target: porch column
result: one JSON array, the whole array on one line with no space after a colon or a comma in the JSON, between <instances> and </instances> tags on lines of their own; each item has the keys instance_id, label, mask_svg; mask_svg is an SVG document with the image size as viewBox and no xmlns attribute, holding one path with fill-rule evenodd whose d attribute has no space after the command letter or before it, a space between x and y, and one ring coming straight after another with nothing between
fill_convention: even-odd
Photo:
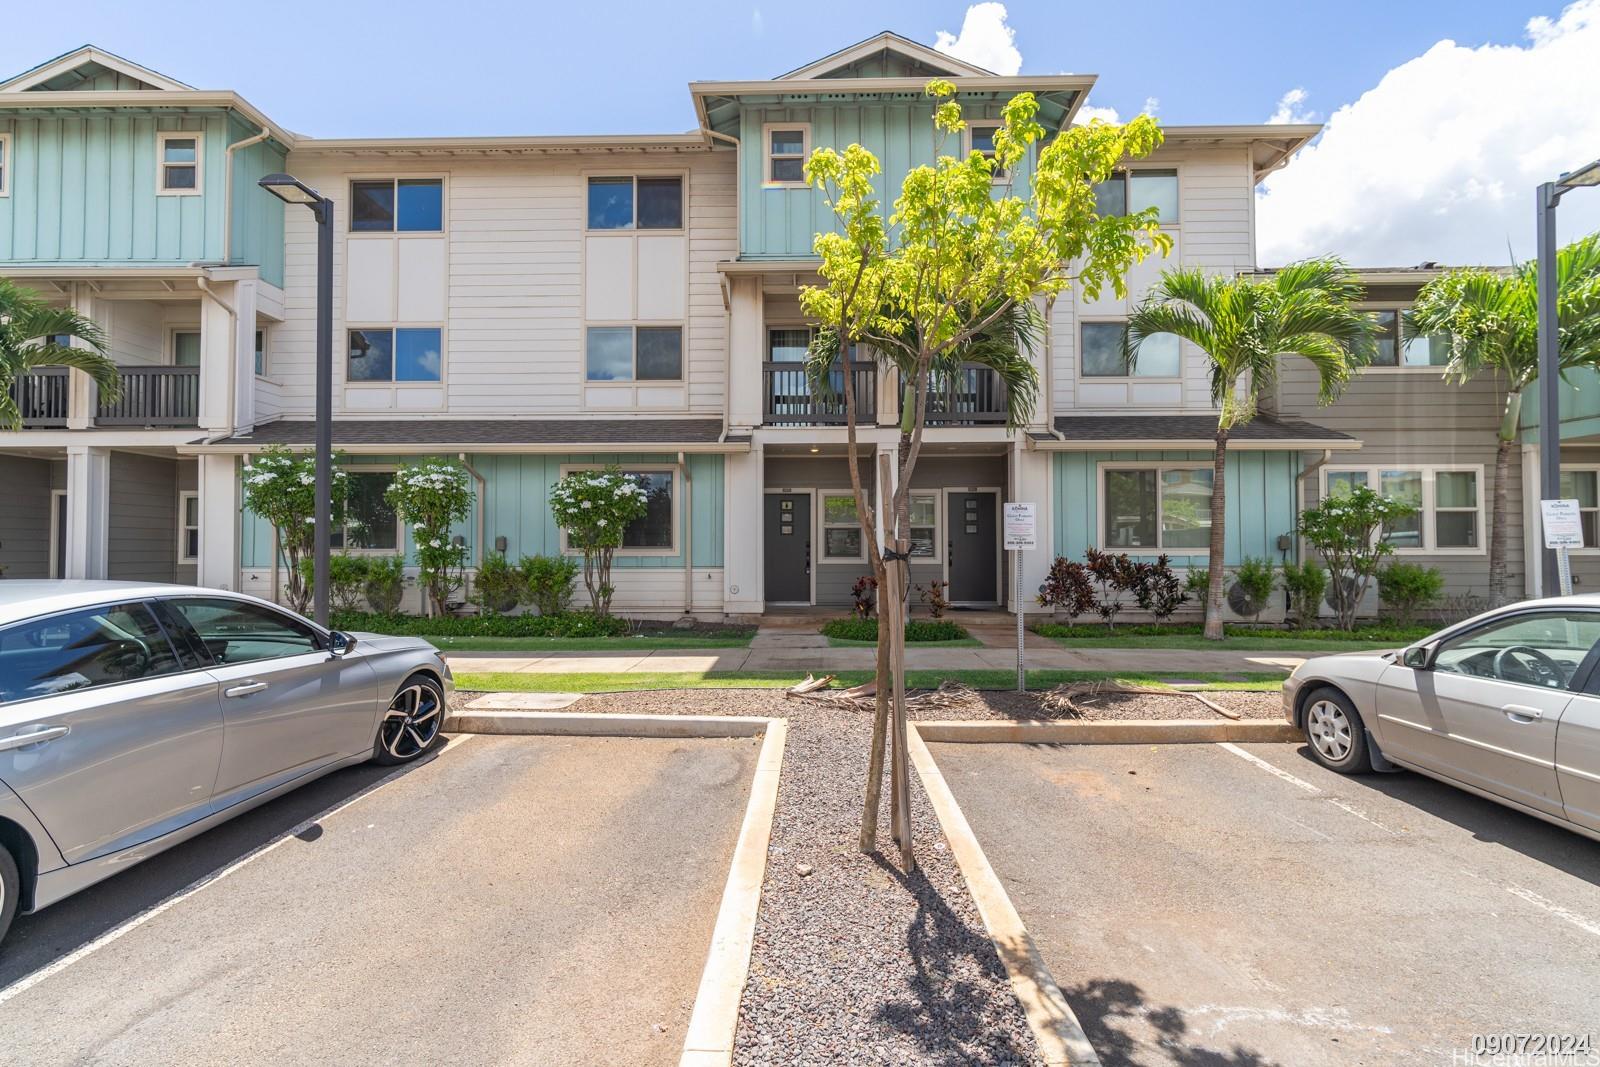
<instances>
[{"instance_id":1,"label":"porch column","mask_svg":"<svg viewBox=\"0 0 1600 1067\"><path fill-rule=\"evenodd\" d=\"M729 614L762 614L765 604L762 567L764 498L764 456L760 447L755 445L749 453L727 455L725 468L724 545L724 611Z\"/></svg>"},{"instance_id":2,"label":"porch column","mask_svg":"<svg viewBox=\"0 0 1600 1067\"><path fill-rule=\"evenodd\" d=\"M1019 592L1024 611L1039 611L1034 595L1047 576L1054 555L1053 512L1051 497L1051 453L1029 450L1021 440L1013 441L1010 457L1007 501L1031 502L1036 505L1038 548L1024 553L1022 583L1020 588L1009 588L1008 609L1015 612ZM1015 563L1003 549L1008 586L1015 584Z\"/></svg>"},{"instance_id":3,"label":"porch column","mask_svg":"<svg viewBox=\"0 0 1600 1067\"><path fill-rule=\"evenodd\" d=\"M70 579L105 579L108 575L110 449L82 445L69 445L67 451L67 528L65 542L65 576Z\"/></svg>"},{"instance_id":4,"label":"porch column","mask_svg":"<svg viewBox=\"0 0 1600 1067\"><path fill-rule=\"evenodd\" d=\"M258 282L252 278L234 283L232 305L237 314L233 321L232 426L234 433L254 426L255 369L255 341ZM202 369L202 388L205 373Z\"/></svg>"},{"instance_id":5,"label":"porch column","mask_svg":"<svg viewBox=\"0 0 1600 1067\"><path fill-rule=\"evenodd\" d=\"M730 432L746 432L761 424L763 407L763 363L766 357L762 334L763 306L760 278L734 275L728 279L730 298L728 397L728 420Z\"/></svg>"},{"instance_id":6,"label":"porch column","mask_svg":"<svg viewBox=\"0 0 1600 1067\"><path fill-rule=\"evenodd\" d=\"M238 587L238 570L240 554L239 525L241 501L236 456L209 454L198 457L198 483L200 515L200 545L196 584L232 591Z\"/></svg>"},{"instance_id":7,"label":"porch column","mask_svg":"<svg viewBox=\"0 0 1600 1067\"><path fill-rule=\"evenodd\" d=\"M1543 570L1540 554L1543 550L1543 536L1540 500L1539 454L1537 444L1523 444L1521 448L1520 482L1522 507L1522 560L1524 575L1525 594L1529 599L1550 595L1557 595L1558 591L1543 593Z\"/></svg>"},{"instance_id":8,"label":"porch column","mask_svg":"<svg viewBox=\"0 0 1600 1067\"><path fill-rule=\"evenodd\" d=\"M198 420L200 428L215 433L226 433L232 430L235 402L235 383L240 379L235 368L239 357L252 358L251 351L240 352L238 341L238 324L228 308L237 309L239 282L211 282L211 287L216 299L200 294L200 368ZM255 318L252 298L250 320Z\"/></svg>"},{"instance_id":9,"label":"porch column","mask_svg":"<svg viewBox=\"0 0 1600 1067\"><path fill-rule=\"evenodd\" d=\"M86 372L73 368L68 371L68 428L77 430L93 428L98 403L98 388ZM102 321L97 317L97 310L103 312L107 309L103 306L97 309L93 288L81 283L74 283L72 289L71 308L79 314L100 324L109 338L112 332L110 324ZM83 347L82 342L72 341L73 347Z\"/></svg>"}]
</instances>

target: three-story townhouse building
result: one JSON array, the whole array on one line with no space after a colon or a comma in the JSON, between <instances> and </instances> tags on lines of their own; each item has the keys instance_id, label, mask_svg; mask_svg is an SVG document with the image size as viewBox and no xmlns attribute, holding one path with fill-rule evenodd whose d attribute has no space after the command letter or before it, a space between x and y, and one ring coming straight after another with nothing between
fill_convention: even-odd
<instances>
[{"instance_id":1,"label":"three-story townhouse building","mask_svg":"<svg viewBox=\"0 0 1600 1067\"><path fill-rule=\"evenodd\" d=\"M80 373L45 369L18 383L24 428L0 434L0 472L12 494L0 517L0 563L8 574L187 580L270 595L283 581L271 528L243 508L241 466L266 446L312 444L316 252L314 219L257 188L261 175L285 170L334 199L334 442L351 474L353 526L335 535L345 552L409 554L411 538L382 497L399 464L433 456L463 462L475 480L475 510L456 532L476 559L568 552L547 497L564 472L616 463L643 480L651 511L627 531L615 571L618 609L639 614L755 615L796 606L844 606L866 565L850 492L840 404L807 388L800 363L814 327L799 310L799 289L815 278L814 235L834 222L801 170L813 147L861 142L881 158L887 200L907 170L945 152L981 150L1009 96L1033 91L1052 131L1072 123L1095 79L1086 75L1003 77L885 33L768 81L691 83L696 130L652 135L324 139L292 134L233 92L198 90L89 46L0 84L0 273L97 319L124 374L124 398L105 405ZM1135 368L1120 359L1121 321L1165 265L1198 265L1225 275L1255 270L1254 189L1317 132L1314 126L1167 126L1163 147L1119 172L1098 191L1106 211L1157 207L1174 251L1135 268L1126 299L1066 292L1050 307L1048 344L1037 354L1042 400L1026 426L1008 429L1000 384L976 367L934 385L924 453L913 478L913 583L944 580L955 603L990 607L1016 602L998 533L1002 500L1037 502L1045 551L1028 554L1021 590L1027 604L1053 557L1096 547L1205 565L1214 421L1205 355L1186 343L1151 343ZM1293 371L1262 415L1234 435L1228 470L1228 559L1294 557L1296 516L1334 474L1384 466L1407 433L1353 393L1335 409L1316 409ZM867 463L896 446L900 383L863 357L840 371L857 376ZM970 124L959 144L936 144L924 83L933 75L953 79ZM1432 486L1451 464L1492 462L1493 418L1461 442L1473 455L1428 460ZM1477 423L1495 401L1481 387L1446 417ZM1400 303L1405 295L1375 277L1372 298ZM1356 387L1389 396L1375 370ZM1480 532L1485 480L1476 479Z\"/></svg>"}]
</instances>

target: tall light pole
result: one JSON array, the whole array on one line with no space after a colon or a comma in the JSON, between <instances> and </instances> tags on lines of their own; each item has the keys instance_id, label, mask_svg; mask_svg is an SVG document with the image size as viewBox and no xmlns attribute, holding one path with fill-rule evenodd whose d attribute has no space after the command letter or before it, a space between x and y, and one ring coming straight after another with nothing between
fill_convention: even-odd
<instances>
[{"instance_id":1,"label":"tall light pole","mask_svg":"<svg viewBox=\"0 0 1600 1067\"><path fill-rule=\"evenodd\" d=\"M1540 428L1539 442L1540 498L1546 500L1560 499L1560 412L1559 345L1557 303L1557 259L1556 208L1564 194L1576 188L1600 185L1600 159L1541 185L1537 189L1537 310ZM1542 594L1547 596L1555 595L1561 587L1556 549L1543 548L1541 552Z\"/></svg>"},{"instance_id":2,"label":"tall light pole","mask_svg":"<svg viewBox=\"0 0 1600 1067\"><path fill-rule=\"evenodd\" d=\"M310 208L318 224L316 335L315 456L315 500L313 560L313 616L320 625L329 625L329 566L331 531L332 446L331 439L332 364L333 234L334 202L290 175L279 173L262 177L257 184L285 202Z\"/></svg>"}]
</instances>

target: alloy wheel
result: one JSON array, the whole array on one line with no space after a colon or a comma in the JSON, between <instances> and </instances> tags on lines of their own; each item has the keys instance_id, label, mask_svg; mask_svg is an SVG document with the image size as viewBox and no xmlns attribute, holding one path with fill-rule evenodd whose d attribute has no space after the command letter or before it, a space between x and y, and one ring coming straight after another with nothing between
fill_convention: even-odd
<instances>
[{"instance_id":1,"label":"alloy wheel","mask_svg":"<svg viewBox=\"0 0 1600 1067\"><path fill-rule=\"evenodd\" d=\"M1312 705L1308 714L1308 734L1311 741L1321 755L1333 762L1343 761L1350 753L1353 742L1351 721L1343 709L1331 701L1319 700Z\"/></svg>"},{"instance_id":2,"label":"alloy wheel","mask_svg":"<svg viewBox=\"0 0 1600 1067\"><path fill-rule=\"evenodd\" d=\"M437 691L430 686L415 682L403 688L392 701L380 727L380 744L389 755L397 759L409 759L427 749L436 738L442 725L442 701Z\"/></svg>"}]
</instances>

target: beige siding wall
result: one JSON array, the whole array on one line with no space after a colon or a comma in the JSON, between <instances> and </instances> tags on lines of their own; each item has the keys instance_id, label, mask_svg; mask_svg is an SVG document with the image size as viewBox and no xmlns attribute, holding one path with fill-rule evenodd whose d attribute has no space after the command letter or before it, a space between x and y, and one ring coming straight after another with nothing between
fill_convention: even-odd
<instances>
[{"instance_id":1,"label":"beige siding wall","mask_svg":"<svg viewBox=\"0 0 1600 1067\"><path fill-rule=\"evenodd\" d=\"M351 281L347 276L349 182L366 178L443 177L445 182L443 286L445 345L442 395L385 410L471 416L606 414L584 389L586 175L686 173L685 385L674 405L660 413L721 414L726 390L726 317L716 263L737 257L734 154L729 150L710 153L620 153L529 157L503 162L430 157L427 161L304 154L290 159L290 170L339 201L335 240L335 412L381 415L384 410L354 408L344 387L346 318ZM313 411L315 230L309 211L291 211L286 220L285 321L272 329L271 377L278 385L257 398L260 413L306 418ZM629 285L631 281L601 277L588 284L595 288ZM420 321L407 306L397 308L395 322Z\"/></svg>"}]
</instances>

